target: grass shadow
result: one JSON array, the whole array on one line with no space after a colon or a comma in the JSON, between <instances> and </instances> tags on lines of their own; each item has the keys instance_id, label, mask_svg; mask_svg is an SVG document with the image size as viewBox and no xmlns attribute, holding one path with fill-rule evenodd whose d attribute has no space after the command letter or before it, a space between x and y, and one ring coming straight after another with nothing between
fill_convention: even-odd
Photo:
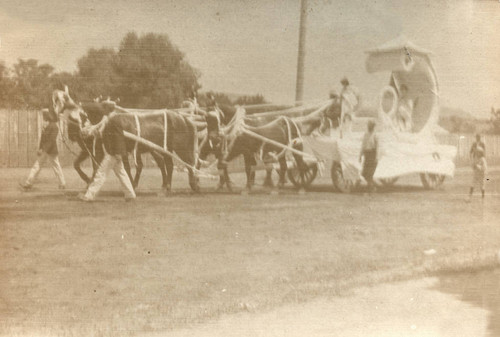
<instances>
[{"instance_id":1,"label":"grass shadow","mask_svg":"<svg viewBox=\"0 0 500 337\"><path fill-rule=\"evenodd\" d=\"M484 269L482 270L476 270L468 272L453 272L437 275L439 282L432 289L448 294L452 294L460 300L474 306L482 308L490 312L488 327L489 336L500 336L500 269Z\"/></svg>"}]
</instances>

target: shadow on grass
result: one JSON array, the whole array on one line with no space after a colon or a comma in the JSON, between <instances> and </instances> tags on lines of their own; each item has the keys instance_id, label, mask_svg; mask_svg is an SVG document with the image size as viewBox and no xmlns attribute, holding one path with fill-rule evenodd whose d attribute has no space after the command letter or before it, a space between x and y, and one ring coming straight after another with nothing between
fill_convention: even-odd
<instances>
[{"instance_id":1,"label":"shadow on grass","mask_svg":"<svg viewBox=\"0 0 500 337\"><path fill-rule=\"evenodd\" d=\"M198 192L194 192L188 188L175 189L169 192L159 189L140 189L135 192L138 198L149 197L167 198L172 197L181 197L193 198L211 196L228 196L232 195L237 196L268 195L278 196L281 195L308 195L308 193L316 193L338 195L366 196L367 194L374 195L416 193L446 193L444 189L429 190L417 185L404 185L382 186L378 187L375 191L369 192L365 186L359 186L349 193L345 193L338 191L330 184L314 184L303 190L298 189L290 184L282 188L273 187L272 188L255 185L249 192L242 186L234 186L232 191L225 189L219 191L214 188L203 188ZM22 193L26 198L54 200L58 199L77 200L78 193L84 193L85 189L74 189L62 191L57 189L51 190L34 190ZM123 198L124 194L119 190L104 190L99 193L99 198L114 197L119 198Z\"/></svg>"},{"instance_id":2,"label":"shadow on grass","mask_svg":"<svg viewBox=\"0 0 500 337\"><path fill-rule=\"evenodd\" d=\"M401 193L423 192L430 191L437 191L435 190L427 190L422 187L413 185L394 185L396 186L379 187L374 191L369 193L374 194L378 194ZM333 186L329 185L314 185L305 190L308 192L316 192L327 193L325 192L340 194L346 194L336 190ZM369 192L365 185L357 187L351 192L348 194L364 194Z\"/></svg>"},{"instance_id":3,"label":"shadow on grass","mask_svg":"<svg viewBox=\"0 0 500 337\"><path fill-rule=\"evenodd\" d=\"M447 294L451 294L455 296L460 300L471 305L482 308L490 312L488 328L489 336L500 336L500 269L487 269L462 273L449 273L438 275L439 281L433 289Z\"/></svg>"}]
</instances>

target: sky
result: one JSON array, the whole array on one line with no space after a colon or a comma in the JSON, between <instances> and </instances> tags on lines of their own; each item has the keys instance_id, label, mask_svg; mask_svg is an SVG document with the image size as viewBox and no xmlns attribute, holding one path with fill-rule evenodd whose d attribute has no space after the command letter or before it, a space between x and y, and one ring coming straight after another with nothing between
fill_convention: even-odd
<instances>
[{"instance_id":1,"label":"sky","mask_svg":"<svg viewBox=\"0 0 500 337\"><path fill-rule=\"evenodd\" d=\"M126 33L132 31L142 34L152 32L165 34L185 53L190 64L200 70L203 89L242 94L262 94L269 100L277 102L292 102L295 95L300 0L77 0L26 0L20 1L0 0L0 59L10 65L20 58L36 58L41 63L49 63L59 71L76 71L76 61L90 48L117 47ZM331 88L340 89L339 80L346 75L359 90L366 105L375 105L380 89L389 82L389 74L368 74L365 68L366 50L372 49L403 34L415 44L433 52L432 58L439 82L441 105L463 109L480 118L489 117L491 106L500 107L500 0L308 0L304 100L326 99Z\"/></svg>"}]
</instances>

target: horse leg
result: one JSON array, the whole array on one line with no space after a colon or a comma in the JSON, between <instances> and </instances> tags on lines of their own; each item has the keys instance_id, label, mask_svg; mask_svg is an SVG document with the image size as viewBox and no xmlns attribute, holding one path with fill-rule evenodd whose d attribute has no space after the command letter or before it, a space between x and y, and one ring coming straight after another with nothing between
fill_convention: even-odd
<instances>
[{"instance_id":1,"label":"horse leg","mask_svg":"<svg viewBox=\"0 0 500 337\"><path fill-rule=\"evenodd\" d=\"M265 163L266 176L264 181L263 186L272 188L274 185L272 177L273 168L272 166L272 162L271 164L267 163L266 165Z\"/></svg>"},{"instance_id":2,"label":"horse leg","mask_svg":"<svg viewBox=\"0 0 500 337\"><path fill-rule=\"evenodd\" d=\"M173 171L173 161L171 157L166 155L163 158L164 160L166 171L167 176L165 188L166 192L170 192L171 191L171 187Z\"/></svg>"},{"instance_id":3,"label":"horse leg","mask_svg":"<svg viewBox=\"0 0 500 337\"><path fill-rule=\"evenodd\" d=\"M228 172L227 164L225 164L223 168L223 172L226 183L226 185L229 191L232 191L232 187L233 185L230 179Z\"/></svg>"},{"instance_id":4,"label":"horse leg","mask_svg":"<svg viewBox=\"0 0 500 337\"><path fill-rule=\"evenodd\" d=\"M195 192L199 192L200 191L199 178L194 172L192 168L188 168L188 175L189 183L191 190ZM193 152L193 156L189 158L190 160L185 161L196 168L197 164L196 156Z\"/></svg>"},{"instance_id":5,"label":"horse leg","mask_svg":"<svg viewBox=\"0 0 500 337\"><path fill-rule=\"evenodd\" d=\"M84 180L86 184L90 184L91 183L91 179L85 174L81 168L80 164L89 156L87 152L83 150L82 150L78 156L75 160L73 164L74 168L82 179L83 180Z\"/></svg>"},{"instance_id":6,"label":"horse leg","mask_svg":"<svg viewBox=\"0 0 500 337\"><path fill-rule=\"evenodd\" d=\"M157 153L153 151L151 153L161 172L162 178L162 189L165 189L167 184L167 175L165 166L165 162L162 156Z\"/></svg>"},{"instance_id":7,"label":"horse leg","mask_svg":"<svg viewBox=\"0 0 500 337\"><path fill-rule=\"evenodd\" d=\"M254 184L255 178L255 171L254 169L255 165L252 165L255 160L252 161L254 155L250 154L245 154L244 156L245 170L247 178L247 182L246 186L247 190L251 190Z\"/></svg>"},{"instance_id":8,"label":"horse leg","mask_svg":"<svg viewBox=\"0 0 500 337\"><path fill-rule=\"evenodd\" d=\"M279 181L278 186L279 188L283 188L286 182L286 178L287 164L286 155L285 157L284 155L279 158L280 169L279 176Z\"/></svg>"},{"instance_id":9,"label":"horse leg","mask_svg":"<svg viewBox=\"0 0 500 337\"><path fill-rule=\"evenodd\" d=\"M131 181L134 183L132 183L134 190L138 187L138 185L142 171L143 167L142 155L143 154L138 151L136 155L137 166L136 167L135 176L133 180Z\"/></svg>"},{"instance_id":10,"label":"horse leg","mask_svg":"<svg viewBox=\"0 0 500 337\"><path fill-rule=\"evenodd\" d=\"M220 178L219 189L220 189L224 188L223 187L225 183L229 191L232 191L232 183L229 176L228 171L228 167L227 163L222 160L219 160L217 165L219 172Z\"/></svg>"},{"instance_id":11,"label":"horse leg","mask_svg":"<svg viewBox=\"0 0 500 337\"><path fill-rule=\"evenodd\" d=\"M199 184L199 180L197 176L196 176L191 168L188 168L189 184L193 192L199 192L200 190Z\"/></svg>"},{"instance_id":12,"label":"horse leg","mask_svg":"<svg viewBox=\"0 0 500 337\"><path fill-rule=\"evenodd\" d=\"M225 183L227 186L229 191L233 190L232 189L232 184L229 176L227 167L228 165L226 160L224 154L221 149L216 149L213 153L215 154L217 161L217 166L219 177L219 183L217 187L217 191L219 191L223 189Z\"/></svg>"},{"instance_id":13,"label":"horse leg","mask_svg":"<svg viewBox=\"0 0 500 337\"><path fill-rule=\"evenodd\" d=\"M266 155L263 159L265 167L266 173L266 178L265 178L263 186L272 188L273 186L274 188L273 178L272 180L273 164L272 159L267 153Z\"/></svg>"},{"instance_id":14,"label":"horse leg","mask_svg":"<svg viewBox=\"0 0 500 337\"><path fill-rule=\"evenodd\" d=\"M304 161L302 156L297 154L293 154L297 167L298 172L299 170L300 178L301 182L305 182L305 173L307 169L307 165ZM303 151L303 147L304 146L300 145L298 146L293 147L299 151ZM299 192L304 191L304 187L299 187Z\"/></svg>"},{"instance_id":15,"label":"horse leg","mask_svg":"<svg viewBox=\"0 0 500 337\"><path fill-rule=\"evenodd\" d=\"M124 167L124 168L127 174L132 185L134 180L132 176L129 162L128 157L128 155L124 155L122 156L122 160Z\"/></svg>"}]
</instances>

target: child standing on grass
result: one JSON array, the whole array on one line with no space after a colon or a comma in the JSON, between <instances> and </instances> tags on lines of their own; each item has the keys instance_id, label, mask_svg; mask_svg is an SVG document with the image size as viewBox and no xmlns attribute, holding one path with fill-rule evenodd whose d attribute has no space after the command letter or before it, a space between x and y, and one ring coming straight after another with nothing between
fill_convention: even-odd
<instances>
[{"instance_id":1,"label":"child standing on grass","mask_svg":"<svg viewBox=\"0 0 500 337\"><path fill-rule=\"evenodd\" d=\"M32 188L33 184L41 169L41 166L48 160L59 182L59 189L64 189L66 184L61 166L58 159L58 150L56 140L58 135L59 129L57 125L57 119L53 113L52 115L48 109L42 109L44 125L41 136L39 148L37 155L37 159L30 172L28 177L25 182L20 184L23 189L28 190Z\"/></svg>"},{"instance_id":2,"label":"child standing on grass","mask_svg":"<svg viewBox=\"0 0 500 337\"><path fill-rule=\"evenodd\" d=\"M478 187L481 191L482 199L484 199L485 193L485 177L487 166L487 164L484 153L484 149L480 146L476 148L474 157L473 158L473 179L472 184L470 188L469 195L469 201L471 200L473 195L474 187Z\"/></svg>"}]
</instances>

